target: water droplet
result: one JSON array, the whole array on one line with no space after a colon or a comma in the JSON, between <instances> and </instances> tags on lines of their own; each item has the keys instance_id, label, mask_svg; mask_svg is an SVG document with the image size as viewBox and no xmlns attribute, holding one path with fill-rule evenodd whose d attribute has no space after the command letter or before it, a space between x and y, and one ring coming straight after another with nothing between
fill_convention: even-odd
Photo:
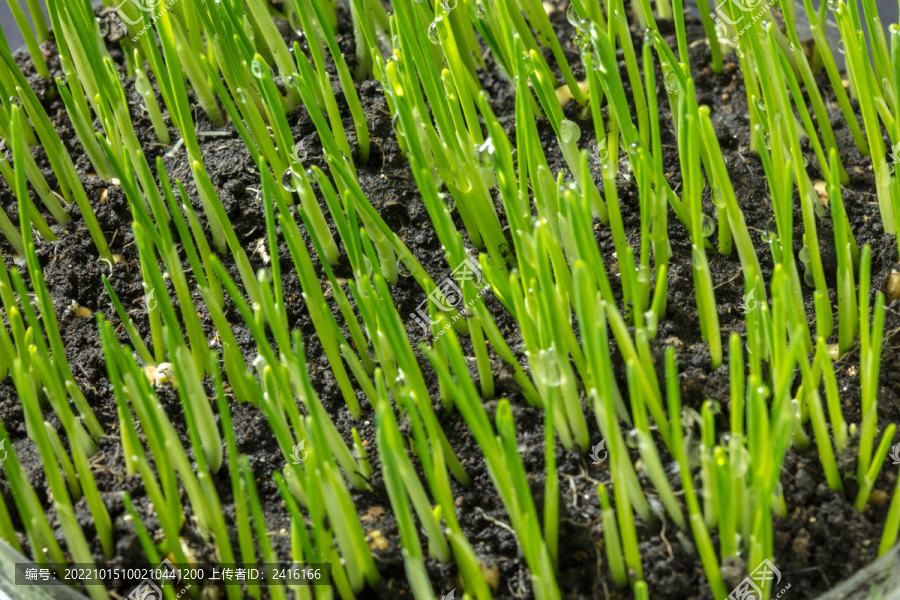
<instances>
[{"instance_id":1,"label":"water droplet","mask_svg":"<svg viewBox=\"0 0 900 600\"><path fill-rule=\"evenodd\" d=\"M255 77L259 78L263 77L264 71L261 62L258 58L254 58L251 64L251 68L252 72Z\"/></svg>"},{"instance_id":2,"label":"water droplet","mask_svg":"<svg viewBox=\"0 0 900 600\"><path fill-rule=\"evenodd\" d=\"M579 48L585 45L585 40L584 36L578 35L574 35L571 40L574 46L579 47Z\"/></svg>"},{"instance_id":3,"label":"water droplet","mask_svg":"<svg viewBox=\"0 0 900 600\"><path fill-rule=\"evenodd\" d=\"M402 277L409 277L412 275L412 271L410 269L406 264L405 260L401 259L398 263L398 274Z\"/></svg>"},{"instance_id":4,"label":"water droplet","mask_svg":"<svg viewBox=\"0 0 900 600\"><path fill-rule=\"evenodd\" d=\"M60 85L65 86L67 83L67 78L63 75L56 78L56 82Z\"/></svg>"},{"instance_id":5,"label":"water droplet","mask_svg":"<svg viewBox=\"0 0 900 600\"><path fill-rule=\"evenodd\" d=\"M100 35L102 38L106 38L108 35L110 30L108 21L106 19L96 18L96 21L98 24Z\"/></svg>"},{"instance_id":6,"label":"water droplet","mask_svg":"<svg viewBox=\"0 0 900 600\"><path fill-rule=\"evenodd\" d=\"M295 10L291 9L288 14L288 21L289 25L294 32L299 36L303 36L302 24L299 18L299 13Z\"/></svg>"},{"instance_id":7,"label":"water droplet","mask_svg":"<svg viewBox=\"0 0 900 600\"><path fill-rule=\"evenodd\" d=\"M318 169L309 168L306 172L307 177L310 182L318 182L320 176Z\"/></svg>"},{"instance_id":8,"label":"water droplet","mask_svg":"<svg viewBox=\"0 0 900 600\"><path fill-rule=\"evenodd\" d=\"M828 0L827 5L829 10L833 11L833 12L838 10L840 5L839 0Z\"/></svg>"},{"instance_id":9,"label":"water droplet","mask_svg":"<svg viewBox=\"0 0 900 600\"><path fill-rule=\"evenodd\" d=\"M433 22L432 22L428 29L428 37L431 42L436 45L440 45L441 42L437 27L437 19Z\"/></svg>"},{"instance_id":10,"label":"water droplet","mask_svg":"<svg viewBox=\"0 0 900 600\"><path fill-rule=\"evenodd\" d=\"M762 236L763 241L769 243L773 242L778 238L777 223L774 218L770 218L766 224L765 231Z\"/></svg>"},{"instance_id":11,"label":"water droplet","mask_svg":"<svg viewBox=\"0 0 900 600\"><path fill-rule=\"evenodd\" d=\"M563 143L569 144L574 143L581 137L581 128L575 123L567 119L563 119L560 124L560 137Z\"/></svg>"},{"instance_id":12,"label":"water droplet","mask_svg":"<svg viewBox=\"0 0 900 600\"><path fill-rule=\"evenodd\" d=\"M17 96L11 96L9 99L10 103L11 103L21 110L22 107L22 103L21 99Z\"/></svg>"},{"instance_id":13,"label":"water droplet","mask_svg":"<svg viewBox=\"0 0 900 600\"><path fill-rule=\"evenodd\" d=\"M449 194L439 193L439 198L443 201L444 206L448 213L452 213L456 208L456 204L454 198Z\"/></svg>"},{"instance_id":14,"label":"water droplet","mask_svg":"<svg viewBox=\"0 0 900 600\"><path fill-rule=\"evenodd\" d=\"M633 449L638 447L639 430L635 428L629 431L625 439L626 445Z\"/></svg>"},{"instance_id":15,"label":"water droplet","mask_svg":"<svg viewBox=\"0 0 900 600\"><path fill-rule=\"evenodd\" d=\"M701 235L704 237L709 237L715 232L716 228L716 223L712 218L705 214L703 214L701 220Z\"/></svg>"},{"instance_id":16,"label":"water droplet","mask_svg":"<svg viewBox=\"0 0 900 600\"><path fill-rule=\"evenodd\" d=\"M678 89L678 84L677 77L674 71L670 71L664 78L664 83L666 91L670 94L676 94Z\"/></svg>"},{"instance_id":17,"label":"water droplet","mask_svg":"<svg viewBox=\"0 0 900 600\"><path fill-rule=\"evenodd\" d=\"M731 434L729 433L724 433L720 438L720 445L727 448L729 446L731 438Z\"/></svg>"},{"instance_id":18,"label":"water droplet","mask_svg":"<svg viewBox=\"0 0 900 600\"><path fill-rule=\"evenodd\" d=\"M558 363L558 359L555 351L552 347L548 350L540 350L538 358L538 370L544 384L548 387L558 387L562 385L563 379L561 375Z\"/></svg>"},{"instance_id":19,"label":"water droplet","mask_svg":"<svg viewBox=\"0 0 900 600\"><path fill-rule=\"evenodd\" d=\"M526 73L530 75L535 73L535 67L533 59L529 53L526 51L523 55L523 60Z\"/></svg>"},{"instance_id":20,"label":"water droplet","mask_svg":"<svg viewBox=\"0 0 900 600\"><path fill-rule=\"evenodd\" d=\"M759 111L765 113L766 111L766 107L765 102L763 98L760 98L757 102L757 107Z\"/></svg>"},{"instance_id":21,"label":"water droplet","mask_svg":"<svg viewBox=\"0 0 900 600\"><path fill-rule=\"evenodd\" d=\"M841 55L845 54L845 49L843 39L842 39L838 41L837 46L837 50Z\"/></svg>"},{"instance_id":22,"label":"water droplet","mask_svg":"<svg viewBox=\"0 0 900 600\"><path fill-rule=\"evenodd\" d=\"M769 133L765 133L764 136L764 141L766 148L771 150L771 137Z\"/></svg>"},{"instance_id":23,"label":"water droplet","mask_svg":"<svg viewBox=\"0 0 900 600\"><path fill-rule=\"evenodd\" d=\"M402 369L398 369L398 373L395 379L395 384L400 392L405 395L409 393L408 384L407 379Z\"/></svg>"},{"instance_id":24,"label":"water droplet","mask_svg":"<svg viewBox=\"0 0 900 600\"><path fill-rule=\"evenodd\" d=\"M577 14L574 4L570 2L567 8L566 13L566 17L569 23L574 27L579 27L581 20Z\"/></svg>"},{"instance_id":25,"label":"water droplet","mask_svg":"<svg viewBox=\"0 0 900 600\"><path fill-rule=\"evenodd\" d=\"M138 74L135 80L135 88L141 95L145 97L152 93L152 89L148 80L142 75Z\"/></svg>"},{"instance_id":26,"label":"water droplet","mask_svg":"<svg viewBox=\"0 0 900 600\"><path fill-rule=\"evenodd\" d=\"M801 154L802 158L803 166L804 168L808 166L809 164L809 159L807 155L805 154Z\"/></svg>"},{"instance_id":27,"label":"water droplet","mask_svg":"<svg viewBox=\"0 0 900 600\"><path fill-rule=\"evenodd\" d=\"M377 361L374 344L370 340L366 347L366 353L369 358L374 361Z\"/></svg>"},{"instance_id":28,"label":"water droplet","mask_svg":"<svg viewBox=\"0 0 900 600\"><path fill-rule=\"evenodd\" d=\"M735 52L736 54L739 58L743 58L744 57L744 53L742 49L739 46L735 48Z\"/></svg>"},{"instance_id":29,"label":"water droplet","mask_svg":"<svg viewBox=\"0 0 900 600\"><path fill-rule=\"evenodd\" d=\"M721 407L719 402L715 400L710 399L705 401L703 407L704 411L712 415L718 415L721 411Z\"/></svg>"},{"instance_id":30,"label":"water droplet","mask_svg":"<svg viewBox=\"0 0 900 600\"><path fill-rule=\"evenodd\" d=\"M493 170L495 161L494 154L495 148L492 140L489 136L477 149L477 154L480 166L484 170Z\"/></svg>"},{"instance_id":31,"label":"water droplet","mask_svg":"<svg viewBox=\"0 0 900 600\"><path fill-rule=\"evenodd\" d=\"M724 196L720 188L716 187L714 193L713 202L717 209L725 210L726 204ZM718 213L716 216L718 217Z\"/></svg>"},{"instance_id":32,"label":"water droplet","mask_svg":"<svg viewBox=\"0 0 900 600\"><path fill-rule=\"evenodd\" d=\"M804 245L798 254L798 260L805 264L808 264L810 260L808 247Z\"/></svg>"},{"instance_id":33,"label":"water droplet","mask_svg":"<svg viewBox=\"0 0 900 600\"><path fill-rule=\"evenodd\" d=\"M644 31L644 44L649 46L653 46L654 39L653 30L647 27Z\"/></svg>"},{"instance_id":34,"label":"water droplet","mask_svg":"<svg viewBox=\"0 0 900 600\"><path fill-rule=\"evenodd\" d=\"M253 28L248 19L246 10L243 15L243 26L246 33L248 37L251 41L255 40L255 34Z\"/></svg>"},{"instance_id":35,"label":"water droplet","mask_svg":"<svg viewBox=\"0 0 900 600\"><path fill-rule=\"evenodd\" d=\"M293 193L296 189L293 182L293 173L291 168L287 168L283 173L281 179L281 183L284 189L289 192Z\"/></svg>"},{"instance_id":36,"label":"water droplet","mask_svg":"<svg viewBox=\"0 0 900 600\"><path fill-rule=\"evenodd\" d=\"M484 8L481 2L477 2L476 4L475 17L478 19L484 19L485 15Z\"/></svg>"}]
</instances>

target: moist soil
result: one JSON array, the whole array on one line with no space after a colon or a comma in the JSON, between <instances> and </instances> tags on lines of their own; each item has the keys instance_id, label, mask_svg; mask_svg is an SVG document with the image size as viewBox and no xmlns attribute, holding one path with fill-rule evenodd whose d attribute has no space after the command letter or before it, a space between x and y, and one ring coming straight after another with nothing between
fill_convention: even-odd
<instances>
[{"instance_id":1,"label":"moist soil","mask_svg":"<svg viewBox=\"0 0 900 600\"><path fill-rule=\"evenodd\" d=\"M70 308L74 302L120 325L100 277L106 274L127 310L140 311L143 292L130 212L121 188L95 177L53 84L38 78L26 52L15 56L73 157L112 252L122 257L113 267L97 261L97 252L74 203L69 209L74 219L65 226L54 225L57 242L36 241L72 372L106 432L92 461L97 483L113 519L116 556L109 563L146 562L120 494L129 491L157 542L163 535L138 475L127 476L114 400L94 319L77 316ZM838 494L827 486L814 443L805 454L789 449L781 473L787 516L773 518L775 561L795 600L817 597L875 559L897 471L886 464L877 480L871 502L862 513L854 509L856 441L842 458L846 491ZM288 249L282 239L278 251L290 324L305 336L312 382L342 436L350 443L352 426L358 428L374 468L371 492L352 493L382 578L377 589L365 588L359 598L394 598L411 594L404 570L397 524L387 496L375 443L374 411L360 390L361 419L350 417L313 326ZM722 74L711 73L709 48L698 19L687 18L687 32L698 103L708 105L728 170L767 281L774 265L762 235L774 213L761 161L749 148L749 116L741 70L734 53L727 56ZM532 598L528 570L477 443L459 413L440 410L435 374L418 354L441 424L474 484L465 489L451 479L460 526L483 563L496 598ZM451 273L402 151L398 147L380 83L367 81L357 84L373 142L368 165L357 164L361 190L435 281ZM565 598L626 598L632 593L616 588L608 572L596 485L611 482L608 465L556 446L560 501L558 584ZM677 347L683 406L697 411L708 398L722 404L715 423L720 433L727 432L730 411L727 361L713 372L708 348L699 335L688 232L669 210L669 232L673 253L669 266L667 315L659 320L653 355L662 382L662 351L667 344ZM266 232L258 172L230 122L223 135L199 137L205 165L255 270L269 266L253 249ZM857 243L872 246L872 292L882 291L898 257L896 239L884 232L879 215L871 160L858 152L826 79L820 85L850 181L842 196ZM644 574L653 598L712 598L699 558L672 524L647 524L636 518ZM271 476L286 463L262 413L250 405L230 401L238 450L250 457L273 545L284 561L290 556L289 518ZM490 349L497 398L509 398L514 413L521 456L538 507L545 495L543 415L524 400L507 365ZM51 508L45 474L35 445L27 438L22 408L10 377L0 383L0 413L15 450L48 513L58 540L64 541L59 521ZM158 144L132 77L123 81L137 135L151 165L161 156L170 178L182 180L201 221L205 222L185 153ZM742 306L744 283L736 251L729 256L708 252L723 340L733 332L746 336ZM878 394L879 424L900 421L900 357L892 344L900 328L900 304L887 305ZM488 66L478 76L511 141L515 141L514 90L487 55ZM859 347L838 360L835 368L844 416L849 423L860 423ZM673 124L660 71L656 70L664 169L671 186L680 194L681 176ZM288 118L304 164L326 170L321 144L309 115L300 106ZM637 188L623 161L616 185L629 244L639 244L640 221ZM412 278L402 278L391 290L412 342L428 341L409 315L426 296ZM525 364L521 334L514 319L490 293L486 304L521 364ZM577 78L585 77L563 5L550 16ZM456 566L426 559L427 572L438 595L463 587ZM816 220L832 305L836 306L833 232L828 221ZM611 230L597 221L593 227L614 291L622 302ZM164 385L157 390L189 456L193 457L176 391ZM201 561L215 561L215 549L186 518L182 540ZM252 336L228 298L226 314L248 363L256 355ZM538 122L543 147L553 172L566 167L548 120ZM228 524L234 525L234 508L227 464L214 476ZM565 115L582 126L581 148L596 145L588 113L570 101ZM75 507L98 564L105 563L84 498ZM339 46L353 66L353 37L348 12L339 11ZM754 567L739 559L723 569L730 590ZM0 182L0 205L18 226L17 201L5 182ZM195 285L193 297L211 346L217 346L214 327ZM111 21L107 44L114 62L125 64L116 40L125 34ZM43 149L35 147L32 154L53 188L57 182ZM334 88L352 148L355 136L342 90ZM794 255L802 248L801 212L794 195ZM624 364L613 341L616 379L628 401ZM62 75L53 41L43 47L52 75ZM317 256L310 252L333 313L338 311ZM147 316L136 312L132 315L147 344L151 345ZM307 50L306 41L278 20L283 37ZM6 239L0 239L3 259L10 269L18 260ZM215 130L201 110L193 111L198 132ZM595 444L603 438L586 404L590 440ZM674 23L660 20L660 31L675 49ZM811 179L823 179L817 161L807 146ZM812 288L803 287L807 315L813 318ZM704 213L715 214L708 186L703 193ZM335 269L338 278L352 277L346 258ZM7 507L15 506L5 479L0 484ZM652 499L655 489L639 468L643 489ZM673 489L682 490L676 469L668 469ZM644 35L635 29L631 33L638 52ZM50 411L43 416L59 430L59 421ZM628 80L620 51L620 70L628 92ZM461 339L467 355L473 356L470 339ZM484 402L491 417L498 399ZM119 342L129 344L124 329L118 328ZM660 444L664 465L674 463ZM695 439L700 431L692 424L687 434ZM174 141L179 135L165 115ZM599 169L592 174L602 190ZM470 245L457 214L457 226ZM131 589L112 589L124 597Z\"/></svg>"}]
</instances>

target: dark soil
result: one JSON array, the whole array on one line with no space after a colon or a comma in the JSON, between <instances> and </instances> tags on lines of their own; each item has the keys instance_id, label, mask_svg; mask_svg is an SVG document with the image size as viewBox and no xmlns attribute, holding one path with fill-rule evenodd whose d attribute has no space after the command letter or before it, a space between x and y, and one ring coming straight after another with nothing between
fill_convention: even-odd
<instances>
[{"instance_id":1,"label":"dark soil","mask_svg":"<svg viewBox=\"0 0 900 600\"><path fill-rule=\"evenodd\" d=\"M114 402L94 319L76 317L67 310L73 301L119 324L100 277L106 273L127 310L138 309L143 292L129 209L121 189L94 176L54 87L36 76L26 53L16 56L79 168L99 222L120 261L111 268L101 262L76 207L67 227L54 226L59 242L37 242L68 356L78 383L107 432L91 462L115 525L116 555L112 563L145 561L133 528L125 519L120 492L130 492L151 531L162 536L138 476L126 477ZM829 490L813 445L805 455L789 450L782 472L787 518L774 518L775 561L796 600L816 597L875 559L888 504L870 505L861 513L853 508L857 482L847 476L843 495ZM357 421L349 415L303 302L299 282L285 243L278 251L291 327L299 328L306 341L311 377L324 405L347 441L354 425L367 444L375 472L372 492L352 494L384 579L377 590L365 589L362 598L394 598L408 594L398 531L381 476L375 442L374 411L359 392L364 415ZM368 81L357 86L374 141L369 165L358 165L360 185L372 203L436 281L450 271L407 164L398 148L380 83ZM727 56L723 74L711 73L709 52L698 20L688 20L690 55L699 103L708 105L737 197L751 232L763 233L773 211L761 162L749 148L749 120L742 76L734 54ZM557 445L561 501L560 548L558 582L564 596L573 598L630 597L630 592L617 590L608 574L595 485L610 481L607 462L599 466ZM481 451L461 417L437 410L454 449L475 483L467 490L452 482L460 522L477 555L498 574L495 598L531 598L528 570L512 532L501 525L509 521L487 473ZM722 433L728 428L728 363L711 372L708 347L700 338L691 270L690 244L687 231L670 212L669 233L674 254L669 267L668 313L656 333L659 346L677 346L684 406L698 410L705 399L717 399L724 407L716 422ZM898 257L896 240L883 232L877 206L871 161L858 153L826 81L821 83L850 180L843 197L857 243L872 245L872 291L882 291ZM199 137L206 167L248 255L265 232L264 210L258 196L259 177L240 138L228 123L229 137ZM712 598L698 555L685 550L672 527L649 526L637 520L644 573L653 598ZM290 553L289 518L270 475L285 464L263 415L251 406L231 402L239 451L250 456L272 538L281 559ZM506 366L491 352L498 398L509 398L514 411L521 453L537 503L544 495L543 417L523 400ZM47 486L37 448L26 436L22 410L10 378L0 383L0 413L17 453L48 512L59 539L63 539L58 520L49 507ZM746 334L741 306L744 284L736 251L729 257L709 252L722 335ZM900 305L888 306L878 399L880 424L900 421L900 357L892 345L900 326ZM157 142L131 78L123 81L138 136L151 165L161 155L170 178L180 178L203 219L184 150L172 156ZM857 350L837 362L836 370L845 419L859 423L860 388ZM325 169L321 146L311 119L301 107L288 117L304 163ZM659 100L665 171L674 190L680 190L680 170L669 104L662 92ZM514 90L496 72L492 67L479 75L496 115L514 115ZM640 223L636 184L624 174L616 182L628 239L637 244ZM514 320L490 294L487 305L521 361L522 339ZM461 587L455 565L425 561L437 594ZM425 298L413 279L402 279L391 292L403 316ZM584 74L563 10L550 15L579 80ZM611 231L598 223L594 230L616 293L620 293ZM229 301L227 315L248 362L256 352L248 330ZM192 457L176 392L161 387L159 394ZM554 170L566 168L548 121L538 123L549 164ZM211 558L214 551L187 520L183 537L201 560ZM98 563L104 561L84 499L75 506ZM233 523L233 507L226 463L216 477L227 521ZM353 38L347 13L342 14L339 41L344 55L353 61ZM830 225L819 220L819 237L828 270L834 243ZM16 200L4 182L0 184L0 204L17 225ZM754 233L754 242L766 278L774 266L767 245ZM894 469L886 465L875 487L890 496L897 480ZM215 339L213 324L197 291L193 295L209 340ZM594 130L581 109L570 103L565 113L588 133ZM51 186L56 181L42 148L32 151ZM352 147L353 129L341 90L335 89ZM53 42L44 48L52 74L61 74ZM795 204L795 253L800 251L802 230L799 204ZM437 405L437 383L429 366L419 357ZM199 109L194 114L199 132L215 129ZM0 240L4 262L13 268L15 258L7 241ZM676 46L672 22L659 23L672 48ZM144 315L134 318L149 345L149 325ZM728 589L745 575L740 563L726 582ZM594 418L588 415L591 441L602 439ZM812 151L808 170L814 180L822 178ZM616 374L623 396L628 393L622 362ZM412 340L421 339L420 328L411 320L406 326ZM808 315L814 315L811 289L803 288ZM704 192L704 211L715 214L708 187ZM108 43L114 61L124 62L118 44ZM335 270L340 278L352 275L346 261ZM578 144L589 148L597 141L586 132ZM255 270L266 266L259 254L250 257ZM517 124L509 119L505 130L513 141ZM1 482L5 502L13 506L7 483ZM286 39L297 39L285 23L279 23ZM853 442L846 461L855 472ZM634 44L639 48L643 35L633 30ZM59 429L58 419L48 412L44 417ZM643 489L652 497L654 487L645 479ZM682 489L676 475L670 475L674 489ZM313 252L320 281L326 278ZM471 355L471 341L463 339L464 349ZM113 24L111 38L122 35ZM659 71L657 89L664 90Z\"/></svg>"}]
</instances>

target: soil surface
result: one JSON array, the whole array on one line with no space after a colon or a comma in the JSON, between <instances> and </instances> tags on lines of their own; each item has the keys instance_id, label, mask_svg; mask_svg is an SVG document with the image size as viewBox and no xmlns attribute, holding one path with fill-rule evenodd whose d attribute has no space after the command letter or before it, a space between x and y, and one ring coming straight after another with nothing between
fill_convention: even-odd
<instances>
[{"instance_id":1,"label":"soil surface","mask_svg":"<svg viewBox=\"0 0 900 600\"><path fill-rule=\"evenodd\" d=\"M163 537L138 475L126 476L116 411L94 319L78 317L68 309L73 302L120 324L100 278L106 273L127 310L139 310L143 292L129 209L121 188L95 177L53 85L37 77L25 52L16 57L76 163L112 252L123 258L111 268L101 261L75 205L69 208L74 220L64 227L53 225L59 242L38 241L38 251L55 306L68 358L78 383L108 435L101 439L99 453L92 458L97 482L113 519L116 555L111 563L146 562L131 524L126 520L120 493L130 492L152 534ZM862 513L853 508L857 482L848 475L843 495L829 490L813 443L806 454L789 450L781 473L787 516L774 518L775 561L795 600L817 597L874 559L897 474L888 463L881 471L872 502ZM397 598L410 594L404 571L399 534L381 474L375 443L374 411L359 391L363 416L355 421L346 408L304 303L294 265L283 239L278 252L290 325L304 333L313 383L338 429L349 443L355 426L370 450L373 492L352 493L383 579L377 590L365 589L360 598ZM741 70L734 53L727 56L722 74L711 73L709 48L698 20L687 20L691 64L699 103L708 105L736 195L751 233L766 279L774 267L768 245L760 238L774 212L762 164L749 147L749 116ZM439 410L436 376L419 355L443 429L474 483L468 490L451 481L462 530L489 571L496 571L495 598L532 598L528 569L499 497L488 476L482 453L460 415ZM393 131L381 84L370 80L357 85L374 144L368 165L357 165L361 189L436 282L451 272ZM596 484L610 482L609 467L557 445L561 521L558 584L566 598L630 598L613 584L606 561ZM722 410L715 420L721 434L727 430L729 410L728 364L712 372L708 347L700 338L694 293L689 234L670 211L669 230L673 253L668 274L668 311L656 334L660 372L664 345L677 347L684 406L698 411L707 398L721 402ZM842 196L857 243L872 245L872 291L882 291L898 257L896 238L884 233L878 211L871 160L859 154L826 79L820 82L850 182ZM204 162L242 245L250 255L266 229L257 173L244 145L229 122L225 136L199 136ZM653 599L712 598L698 555L687 550L673 526L646 525L636 517L644 574ZM238 449L251 458L271 538L281 559L289 558L289 518L271 477L285 462L261 411L231 401ZM544 502L544 418L522 398L507 366L490 350L498 398L509 398L514 412L520 450L536 502ZM48 488L36 447L26 436L22 410L10 377L0 383L0 417L61 541L62 529L48 502ZM182 180L202 222L206 224L184 150L173 153L157 142L132 77L123 81L137 135L151 165L161 156L170 178ZM744 284L737 253L728 256L709 251L723 341L733 332L746 334L742 305ZM878 393L879 424L900 421L900 356L892 345L900 328L900 304L888 305ZM515 141L514 91L488 55L488 68L479 75L497 116L510 116L503 127ZM859 348L835 365L845 420L860 422ZM660 71L656 72L666 178L679 194L681 175L669 104ZM301 106L288 117L303 163L326 169L321 145L309 115ZM637 186L623 166L616 184L629 243L638 243L640 226ZM524 366L523 344L516 322L490 293L486 304ZM593 228L617 297L622 298L611 230L597 222ZM429 576L439 596L462 586L455 565L426 560ZM413 279L403 277L391 292L401 315L407 315L426 297ZM585 76L563 9L550 15L577 78ZM835 306L833 234L829 222L817 220L818 233ZM256 355L252 336L229 300L226 314L248 362ZM192 457L176 391L162 386L158 394ZM549 122L538 122L545 153L553 172L566 167ZM584 132L578 146L590 148L597 143L589 116L571 101L564 111ZM182 536L200 560L212 560L215 551L187 520ZM227 521L235 523L227 463L215 477ZM98 563L103 564L102 552L83 498L75 507ZM338 41L347 59L353 61L353 37L348 13L340 12ZM0 205L18 226L16 199L0 180ZM208 338L215 347L213 324L196 289L193 296ZM748 568L739 560L726 568L726 587L733 588ZM355 134L342 91L334 87L352 148ZM31 149L51 187L57 181L42 148ZM124 58L115 39L123 33L112 24L107 47L119 65ZM51 41L44 48L51 74L61 75L56 48ZM615 348L617 385L628 400L624 364ZM310 252L334 314L339 313L316 255ZM795 255L802 248L802 216L795 200ZM603 438L586 404L590 439L594 444ZM0 238L3 259L11 269L17 261L10 245ZM193 112L199 132L215 130L201 110ZM658 22L671 48L676 46L673 23ZM149 346L150 334L146 315L133 316ZM405 327L414 343L424 338L410 317ZM704 213L716 214L708 186L703 193ZM808 171L813 180L823 179L811 150ZM855 439L842 461L855 472ZM307 43L279 20L285 40ZM812 288L803 287L807 313L813 319ZM352 277L346 258L335 270L338 277ZM249 256L254 269L267 267L259 253ZM5 479L0 484L7 506L14 507ZM679 477L673 470L669 480L682 498ZM653 485L642 476L644 492L653 497ZM59 420L49 411L44 417L59 430ZM632 30L638 53L644 35ZM461 339L468 356L473 356L470 339ZM174 141L178 135L165 115ZM624 60L619 63L628 89ZM661 449L665 465L673 459ZM593 175L603 189L599 169ZM487 402L490 415L497 400Z\"/></svg>"}]
</instances>

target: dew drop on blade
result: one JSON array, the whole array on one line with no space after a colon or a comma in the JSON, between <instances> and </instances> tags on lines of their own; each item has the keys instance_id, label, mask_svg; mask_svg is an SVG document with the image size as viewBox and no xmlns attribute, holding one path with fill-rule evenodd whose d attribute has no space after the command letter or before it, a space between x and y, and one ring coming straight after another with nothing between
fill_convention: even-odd
<instances>
[{"instance_id":1,"label":"dew drop on blade","mask_svg":"<svg viewBox=\"0 0 900 600\"><path fill-rule=\"evenodd\" d=\"M440 45L441 43L440 37L437 28L437 20L431 23L428 29L428 37L431 42L436 45Z\"/></svg>"},{"instance_id":2,"label":"dew drop on blade","mask_svg":"<svg viewBox=\"0 0 900 600\"><path fill-rule=\"evenodd\" d=\"M639 432L636 428L629 431L626 437L626 445L633 449L638 447L638 438Z\"/></svg>"},{"instance_id":3,"label":"dew drop on blade","mask_svg":"<svg viewBox=\"0 0 900 600\"><path fill-rule=\"evenodd\" d=\"M705 214L703 214L701 220L701 236L706 237L712 236L716 229L716 223L712 218Z\"/></svg>"},{"instance_id":4,"label":"dew drop on blade","mask_svg":"<svg viewBox=\"0 0 900 600\"><path fill-rule=\"evenodd\" d=\"M489 136L477 149L477 153L480 166L484 170L493 170L495 162L494 153L495 149L492 140Z\"/></svg>"},{"instance_id":5,"label":"dew drop on blade","mask_svg":"<svg viewBox=\"0 0 900 600\"><path fill-rule=\"evenodd\" d=\"M569 23L574 27L579 27L581 20L577 14L574 4L570 2L567 8L566 13L566 17Z\"/></svg>"},{"instance_id":6,"label":"dew drop on blade","mask_svg":"<svg viewBox=\"0 0 900 600\"><path fill-rule=\"evenodd\" d=\"M535 67L532 56L527 52L523 54L523 61L525 70L529 75L535 73Z\"/></svg>"},{"instance_id":7,"label":"dew drop on blade","mask_svg":"<svg viewBox=\"0 0 900 600\"><path fill-rule=\"evenodd\" d=\"M293 173L291 168L287 168L283 173L281 179L281 183L283 188L287 191L292 193L296 190L293 183Z\"/></svg>"},{"instance_id":8,"label":"dew drop on blade","mask_svg":"<svg viewBox=\"0 0 900 600\"><path fill-rule=\"evenodd\" d=\"M452 213L456 208L456 204L454 198L449 194L443 193L439 193L439 197L442 201L444 206L448 213Z\"/></svg>"},{"instance_id":9,"label":"dew drop on blade","mask_svg":"<svg viewBox=\"0 0 900 600\"><path fill-rule=\"evenodd\" d=\"M142 96L146 96L152 92L151 87L148 80L144 76L138 75L135 80L135 88Z\"/></svg>"},{"instance_id":10,"label":"dew drop on blade","mask_svg":"<svg viewBox=\"0 0 900 600\"><path fill-rule=\"evenodd\" d=\"M567 144L576 142L581 136L581 128L575 123L567 119L563 119L560 124L560 136L562 141Z\"/></svg>"}]
</instances>

